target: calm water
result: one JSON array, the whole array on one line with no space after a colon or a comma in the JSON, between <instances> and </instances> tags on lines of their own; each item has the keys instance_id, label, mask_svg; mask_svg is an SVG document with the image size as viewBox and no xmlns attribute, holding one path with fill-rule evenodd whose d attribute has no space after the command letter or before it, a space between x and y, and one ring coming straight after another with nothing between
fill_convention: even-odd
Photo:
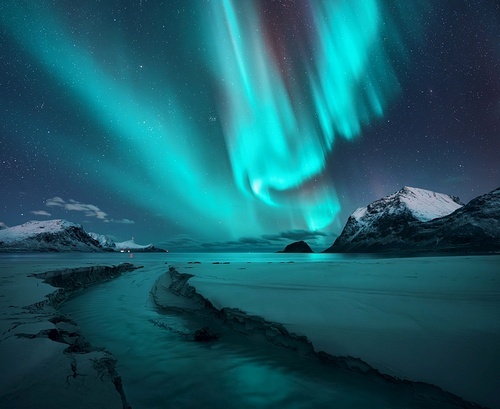
<instances>
[{"instance_id":1,"label":"calm water","mask_svg":"<svg viewBox=\"0 0 500 409\"><path fill-rule=\"evenodd\" d=\"M191 315L168 315L157 311L150 298L150 291L156 279L168 269L167 263L198 261L203 263L247 261L256 262L306 261L317 262L340 259L346 256L330 255L307 255L251 254L228 254L134 255L132 261L145 267L106 283L92 287L75 296L61 307L62 311L71 315L79 324L83 333L92 344L105 347L118 358L118 370L124 381L125 392L133 408L334 408L445 408L450 406L430 401L421 401L405 388L376 379L335 369L280 348L233 333L213 322ZM195 343L182 336L208 324L222 335L218 341L211 343ZM169 329L156 325L152 321L163 324ZM122 255L117 261L129 261Z\"/></svg>"}]
</instances>

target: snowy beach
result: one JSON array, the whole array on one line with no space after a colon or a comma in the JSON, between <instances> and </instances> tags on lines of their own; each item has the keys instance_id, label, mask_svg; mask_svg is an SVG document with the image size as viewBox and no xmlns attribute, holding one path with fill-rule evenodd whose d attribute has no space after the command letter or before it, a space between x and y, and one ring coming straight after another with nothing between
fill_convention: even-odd
<instances>
[{"instance_id":1,"label":"snowy beach","mask_svg":"<svg viewBox=\"0 0 500 409\"><path fill-rule=\"evenodd\" d=\"M34 407L42 401L49 407L85 407L102 399L117 407L123 405L110 379L99 380L98 371L82 361L81 376L72 377L70 361L63 351L67 345L41 337L28 338L19 334L35 334L58 326L23 307L41 302L54 288L28 275L61 268L115 264L131 261L145 267L77 293L59 308L62 313L71 315L88 342L113 353L126 396L132 407L193 407L207 396L206 407L308 407L314 398L314 407L327 407L334 401L342 407L395 407L461 407L458 401L441 402L418 391L415 386L395 385L360 374L341 371L301 357L296 353L237 334L200 314L182 313L166 314L154 305L149 295L157 280L168 276L168 268L193 275L187 282L217 308L236 308L269 321L283 324L288 331L307 336L316 350L339 356L349 355L361 359L379 371L394 377L433 384L466 400L491 408L500 408L497 393L500 377L500 258L496 256L398 258L351 257L334 255L234 254L137 255L131 260L126 255L3 255L0 260L2 279L2 333L0 353L3 362L1 378L0 407ZM186 341L186 335L208 323L221 337L207 345Z\"/></svg>"},{"instance_id":2,"label":"snowy beach","mask_svg":"<svg viewBox=\"0 0 500 409\"><path fill-rule=\"evenodd\" d=\"M52 306L48 298L59 290L31 275L64 268L92 267L97 265L110 266L114 262L95 255L82 255L62 256L58 254L5 254L0 257L0 304L1 308L0 327L0 404L0 408L77 408L102 407L104 401L107 408L122 408L122 401L107 371L113 367L112 357L104 351L93 350L85 345L73 353L68 352L69 344L56 340L58 334L66 333L76 342L82 340L76 322L62 320L59 311ZM98 368L98 364L111 363L109 367Z\"/></svg>"},{"instance_id":3,"label":"snowy beach","mask_svg":"<svg viewBox=\"0 0 500 409\"><path fill-rule=\"evenodd\" d=\"M218 265L203 265L184 266L193 277L189 282L216 306L238 308L250 314L261 316L270 321L282 323L290 331L307 336L316 349L335 355L358 357L384 373L400 378L431 383L471 401L494 407L500 407L497 391L500 387L500 263L499 257L441 257L393 259L344 260L311 264L307 263Z\"/></svg>"}]
</instances>

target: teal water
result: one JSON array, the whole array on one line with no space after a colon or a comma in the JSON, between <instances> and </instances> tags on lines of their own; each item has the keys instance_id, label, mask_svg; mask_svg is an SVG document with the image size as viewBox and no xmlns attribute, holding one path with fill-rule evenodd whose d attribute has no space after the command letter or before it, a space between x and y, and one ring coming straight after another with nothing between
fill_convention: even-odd
<instances>
[{"instance_id":1,"label":"teal water","mask_svg":"<svg viewBox=\"0 0 500 409\"><path fill-rule=\"evenodd\" d=\"M221 334L220 339L210 343L196 343L183 336L208 324L205 318L188 314L166 314L157 310L150 299L150 291L157 278L168 270L168 263L199 261L203 263L244 261L259 262L305 261L318 262L339 259L336 255L229 254L135 255L132 261L145 267L106 283L94 286L73 297L60 308L63 312L71 315L78 323L84 335L93 345L105 347L118 358L118 371L123 378L125 391L133 408L313 408L452 408L453 404L429 399L405 386L391 383L379 378L357 374L337 369L281 348L231 332L218 323L209 322L209 326Z\"/></svg>"}]
</instances>

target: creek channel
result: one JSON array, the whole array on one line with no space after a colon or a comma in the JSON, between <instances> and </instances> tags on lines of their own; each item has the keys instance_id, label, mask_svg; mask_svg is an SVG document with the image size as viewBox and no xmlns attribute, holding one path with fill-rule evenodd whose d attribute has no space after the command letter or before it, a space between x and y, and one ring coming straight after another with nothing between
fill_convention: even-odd
<instances>
[{"instance_id":1,"label":"creek channel","mask_svg":"<svg viewBox=\"0 0 500 409\"><path fill-rule=\"evenodd\" d=\"M166 314L154 304L150 292L158 278L169 270L166 263L150 264L145 267L123 275L115 279L89 288L73 296L60 306L61 312L68 314L76 321L87 340L95 346L107 348L118 360L117 371L121 375L127 398L133 408L200 408L319 408L445 408L456 407L451 404L428 399L407 385L395 384L384 379L340 369L262 340L236 333L220 323L199 315L179 312ZM190 334L206 326L219 336L217 340L208 342L195 342Z\"/></svg>"}]
</instances>

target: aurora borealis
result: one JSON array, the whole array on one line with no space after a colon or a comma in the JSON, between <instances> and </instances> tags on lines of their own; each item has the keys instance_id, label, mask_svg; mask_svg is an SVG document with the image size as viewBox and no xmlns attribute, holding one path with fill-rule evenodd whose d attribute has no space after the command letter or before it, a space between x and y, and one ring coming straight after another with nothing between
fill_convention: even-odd
<instances>
[{"instance_id":1,"label":"aurora borealis","mask_svg":"<svg viewBox=\"0 0 500 409\"><path fill-rule=\"evenodd\" d=\"M155 242L171 249L244 249L280 247L289 239L311 239L313 245L327 247L354 209L407 185L458 195L464 202L499 185L500 48L499 7L493 0L427 2L376 0L213 0L38 2L8 0L1 3L1 117L0 151L2 212L0 222L9 226L37 218L64 218L84 224L84 228L124 240L134 235L138 242Z\"/></svg>"},{"instance_id":2,"label":"aurora borealis","mask_svg":"<svg viewBox=\"0 0 500 409\"><path fill-rule=\"evenodd\" d=\"M390 66L377 68L380 75L370 72L373 66L383 65L386 59L379 56L383 53L381 42L381 18L376 1L364 1L306 3L307 7L296 5L280 6L302 8L299 12L309 15L315 30L308 34L293 26L296 50L289 52L287 45L281 46L282 32L276 41L278 45L273 49L272 29L266 29L265 24L256 12L259 2L212 2L213 20L210 24L216 38L216 58L209 57L215 77L221 76L222 100L220 115L234 177L240 191L248 192L268 205L295 209L302 213L309 229L316 230L328 226L339 212L339 204L331 180L314 185L315 189L304 194L304 187L310 179L317 177L325 168L326 158L331 151L336 137L353 138L360 133L362 122L368 122L371 116L383 114L386 88L396 87ZM307 46L307 34L313 36L311 43L316 44L316 49ZM289 27L293 20L285 17L282 25ZM299 82L301 71L306 73Z\"/></svg>"}]
</instances>

